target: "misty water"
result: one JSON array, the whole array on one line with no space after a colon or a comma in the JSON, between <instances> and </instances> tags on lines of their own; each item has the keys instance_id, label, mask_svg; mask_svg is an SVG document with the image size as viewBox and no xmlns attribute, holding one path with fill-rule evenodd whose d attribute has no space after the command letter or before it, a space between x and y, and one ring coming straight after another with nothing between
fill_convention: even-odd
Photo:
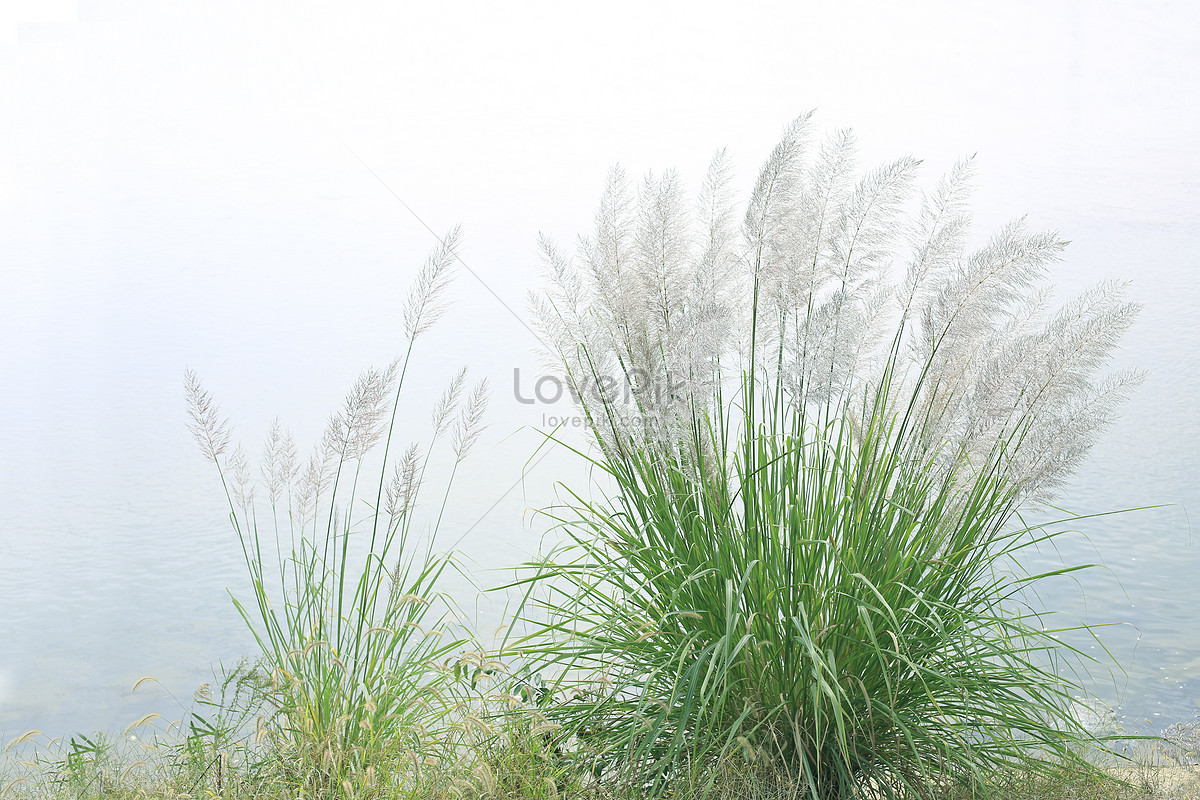
<instances>
[{"instance_id":1,"label":"misty water","mask_svg":"<svg viewBox=\"0 0 1200 800\"><path fill-rule=\"evenodd\" d=\"M645 54L667 46L671 62L616 64L616 78L593 66L609 49L608 21L569 26L571 36L541 37L533 21L503 13L506 37L478 25L443 26L437 12L378 26L299 19L277 39L272 16L226 25L241 4L198 16L128 3L93 25L32 28L21 52L0 46L0 67L14 71L2 99L22 120L0 135L0 481L0 743L34 727L54 736L122 728L149 711L178 719L198 685L255 648L228 594L247 597L247 581L217 475L189 437L182 385L185 368L198 371L253 457L277 414L310 447L360 370L388 363L402 346L402 300L437 232L464 221L464 268L450 291L453 306L418 349L402 417L403 438L428 438L428 409L461 364L492 383L489 428L459 476L437 543L460 549L480 586L497 585L538 548L544 527L530 511L554 501L556 480L585 487L589 474L578 458L560 450L538 452L540 430L574 413L568 401L524 403L543 370L525 316L525 293L538 287L537 233L544 229L566 243L588 227L607 165L620 159L632 173L677 165L693 188L713 148L727 144L737 164L741 198L786 120L815 104L819 126L855 125L864 143L864 165L911 152L925 159L924 188L963 153L980 153L976 239L1026 211L1032 229L1057 228L1072 244L1053 274L1058 302L1103 278L1124 278L1144 310L1111 366L1149 372L1060 498L1077 515L1162 506L1085 520L1053 550L1029 555L1028 570L1084 562L1101 566L1041 587L1042 605L1097 625L1102 645L1076 633L1065 640L1101 660L1086 684L1132 732L1195 719L1200 707L1200 540L1190 521L1200 507L1200 235L1194 70L1179 67L1197 13L1177 6L1165 22L1153 2L1128 21L1108 2L1086 21L1070 10L1036 9L1037 27L1014 11L982 28L948 10L932 33L903 14L854 21L870 59L830 71L841 37L815 37L810 50L762 46L755 20L707 21L672 45L652 37L654 26L628 25ZM488 636L502 620L500 606L458 578L446 585ZM666 102L643 69L683 82ZM210 58L214 43L244 35L227 62ZM743 71L766 62L771 82ZM422 217L415 220L370 169ZM414 38L405 47L393 44L389 29ZM709 57L730 36L728 60ZM453 48L427 32L454 31ZM1110 674L1105 646L1124 668Z\"/></svg>"},{"instance_id":2,"label":"misty water","mask_svg":"<svg viewBox=\"0 0 1200 800\"><path fill-rule=\"evenodd\" d=\"M414 242L404 268L369 265L351 279L379 289L362 295L328 284L317 264L305 279L302 253L289 254L288 274L263 278L288 283L289 302L272 306L269 290L237 313L213 310L196 286L196 264L147 265L143 276L96 303L97 287L59 282L54 300L28 306L52 317L25 320L26 346L6 350L0 416L6 422L0 504L7 512L0 556L5 605L0 625L0 731L7 737L33 727L57 734L121 728L148 711L177 716L219 662L231 664L254 648L225 590L246 597L246 582L216 474L188 437L181 384L184 367L197 368L237 425L237 434L254 454L274 413L284 415L302 441L311 443L359 368L385 362L400 340L399 304L426 241L411 231ZM1200 294L1192 253L1200 251L1200 237L1184 223L1074 226L1070 262L1087 265L1059 276L1064 294L1098 276L1133 271L1133 295L1147 306L1116 362L1149 370L1150 376L1097 446L1061 501L1073 513L1092 513L1159 504L1167 507L1087 520L1053 552L1040 554L1044 564L1096 562L1104 566L1042 588L1044 605L1110 626L1099 633L1126 673L1095 671L1090 688L1119 709L1127 729L1147 729L1194 717L1200 700L1200 546L1188 525L1200 478L1194 454L1200 435L1192 399L1200 394L1200 326L1193 314ZM425 433L428 407L457 364L469 363L494 386L490 428L459 482L440 541L446 547L464 533L460 550L477 564L480 585L498 584L506 574L492 569L517 563L538 548L539 529L526 510L550 502L554 480L586 481L579 460L561 452L521 474L550 415L570 415L569 403L525 405L538 372L533 342L512 316L464 273L454 288L459 301L419 350L408 426L418 438ZM1106 660L1096 643L1077 635L1067 641ZM498 611L484 604L480 627L499 625ZM474 590L464 583L452 589L467 606L474 606ZM129 689L143 675L154 675L163 686Z\"/></svg>"}]
</instances>

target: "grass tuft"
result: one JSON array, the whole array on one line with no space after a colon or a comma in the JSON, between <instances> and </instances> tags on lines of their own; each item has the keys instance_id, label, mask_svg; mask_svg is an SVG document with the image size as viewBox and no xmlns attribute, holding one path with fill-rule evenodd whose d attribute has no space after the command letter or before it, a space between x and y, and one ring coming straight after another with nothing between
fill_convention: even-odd
<instances>
[{"instance_id":1,"label":"grass tuft","mask_svg":"<svg viewBox=\"0 0 1200 800\"><path fill-rule=\"evenodd\" d=\"M1080 675L1088 656L1059 644L1050 617L1025 601L1038 582L1085 567L1073 565L1035 575L1021 571L1024 551L1061 535L1061 526L1029 526L1019 513L1030 503L1048 503L1138 374L1095 377L1137 313L1114 283L1101 284L1052 314L1045 313L1045 276L1066 245L1055 233L1030 233L1022 220L1009 224L972 253L965 248L970 162L958 164L911 218L905 214L918 162L907 157L856 177L849 132L837 132L813 152L807 114L790 126L760 172L737 237L719 154L702 191L699 216L687 213L677 176L649 177L635 195L615 169L596 215L596 230L573 261L546 244L551 287L535 308L595 435L599 456L584 456L613 489L598 500L573 491L552 514L567 543L528 566L518 618L533 633L505 640L505 652L548 680L555 700L542 711L562 728L555 741L597 777L627 790L662 795L683 784L702 794L717 791L739 758L756 780L816 800L856 797L932 798L989 787L1008 769L1028 775L1096 774L1081 750L1094 740L1074 713L1082 685L1058 674L1065 661Z\"/></svg>"}]
</instances>

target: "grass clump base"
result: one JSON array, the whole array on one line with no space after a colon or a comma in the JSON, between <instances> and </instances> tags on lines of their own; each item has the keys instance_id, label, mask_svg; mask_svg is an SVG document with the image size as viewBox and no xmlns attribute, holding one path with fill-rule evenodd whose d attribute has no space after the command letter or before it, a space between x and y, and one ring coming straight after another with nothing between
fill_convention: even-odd
<instances>
[{"instance_id":1,"label":"grass clump base","mask_svg":"<svg viewBox=\"0 0 1200 800\"><path fill-rule=\"evenodd\" d=\"M74 742L41 743L33 753L30 740L14 746L0 771L0 796L7 800L291 800L302 798L377 798L381 800L645 800L648 794L633 787L591 780L567 769L540 737L529 738L527 730L461 742L460 757L425 766L420 781L409 781L405 786L386 785L371 774L353 774L341 786L319 793L299 789L290 777L318 767L297 762L284 766L285 755L243 742L227 742L222 748L212 738L170 741L148 735L144 727L138 743L126 737L75 737ZM1200 769L1195 758L1200 729L1187 727L1193 755L1181 761L1177 745L1160 741L1146 747L1123 766L1082 772L1066 767L1031 773L1015 768L994 772L987 783L962 783L947 777L937 795L942 800L1197 800L1200 796ZM660 796L677 800L787 800L805 796L804 785L747 757L729 757L715 767L715 775L694 775L685 771L664 785ZM377 769L406 769L398 751L393 759L379 761ZM856 795L865 799L886 796L868 788Z\"/></svg>"}]
</instances>

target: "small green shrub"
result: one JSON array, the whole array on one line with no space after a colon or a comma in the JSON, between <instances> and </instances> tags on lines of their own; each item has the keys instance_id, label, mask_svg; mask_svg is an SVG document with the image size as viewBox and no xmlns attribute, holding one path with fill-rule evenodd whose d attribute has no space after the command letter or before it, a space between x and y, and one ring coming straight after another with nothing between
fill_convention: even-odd
<instances>
[{"instance_id":1,"label":"small green shrub","mask_svg":"<svg viewBox=\"0 0 1200 800\"><path fill-rule=\"evenodd\" d=\"M407 346L402 357L383 370L371 369L361 375L306 465L301 468L291 436L277 423L267 437L259 480L255 480L240 447L228 454L229 427L193 372L186 375L186 386L193 431L205 455L217 465L251 582L253 602L233 601L261 647L263 667L272 683L263 696L274 712L264 730L284 783L311 792L337 794L356 786L402 780L407 763L419 766L446 746L438 725L452 704L445 693L452 678L443 666L468 640L453 627L447 600L437 593L437 582L452 561L433 552L433 534L419 547L414 532L414 513L434 448L450 434L456 470L479 435L486 401L486 382L481 382L464 402L465 369L451 382L434 412L432 442L398 452L398 409L415 343L440 313L439 302L453 264L457 233L451 233L425 264L405 308ZM363 471L366 458L382 442L378 473ZM438 501L443 509L453 481L453 470ZM265 493L269 513L262 515L255 488Z\"/></svg>"}]
</instances>

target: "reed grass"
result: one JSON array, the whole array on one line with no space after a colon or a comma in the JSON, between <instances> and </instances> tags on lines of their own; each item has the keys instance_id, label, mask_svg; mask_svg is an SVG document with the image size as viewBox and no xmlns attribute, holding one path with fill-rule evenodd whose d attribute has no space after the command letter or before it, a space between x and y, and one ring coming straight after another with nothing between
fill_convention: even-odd
<instances>
[{"instance_id":1,"label":"reed grass","mask_svg":"<svg viewBox=\"0 0 1200 800\"><path fill-rule=\"evenodd\" d=\"M544 711L562 729L556 742L598 779L658 795L685 784L700 794L718 791L734 760L766 782L815 800L856 797L930 798L987 787L1012 768L1025 775L1095 775L1081 749L1094 740L1075 714L1089 657L1060 643L1054 617L1028 601L1039 582L1084 568L1074 564L1034 575L1021 570L1024 551L1062 536L1062 526L1026 524L1020 513L1032 503L1045 508L1138 374L1095 377L1137 310L1108 282L1045 317L1044 271L1066 244L1015 222L968 254L963 204L971 166L959 164L910 221L903 213L917 161L904 158L854 178L852 136L840 131L810 156L807 114L791 125L760 173L738 237L727 199L724 154L714 159L694 216L688 213L677 175L649 176L634 197L616 169L599 207L595 236L583 239L575 261L546 245L551 288L535 308L592 426L599 455L581 454L613 489L598 501L572 491L552 515L567 543L528 565L518 620L532 632L506 640L506 652L549 681L558 700ZM586 391L606 383L627 387L634 403L622 405L615 392ZM908 261L903 281L891 277L893 263Z\"/></svg>"},{"instance_id":2,"label":"reed grass","mask_svg":"<svg viewBox=\"0 0 1200 800\"><path fill-rule=\"evenodd\" d=\"M414 521L434 449L450 434L454 455L452 470L433 505L443 511L458 467L479 435L488 390L482 381L464 401L465 369L452 381L434 410L432 441L397 454L399 408L416 342L436 319L455 256L458 234L453 231L427 260L405 306L406 345L403 356L384 369L367 369L353 386L304 469L299 468L291 436L277 423L267 437L259 480L254 480L241 448L229 452L228 425L194 373L188 372L186 386L193 431L205 455L216 464L250 581L252 602L233 601L261 649L261 665L269 678L261 699L272 710L263 728L279 758L278 778L288 785L317 794L337 794L368 777L381 785L418 779L424 762L445 755L441 721L453 703L446 693L454 677L446 666L470 639L455 623L452 602L438 592L437 583L453 561L433 550L440 510L422 545ZM365 459L380 444L378 472L364 472Z\"/></svg>"},{"instance_id":3,"label":"reed grass","mask_svg":"<svg viewBox=\"0 0 1200 800\"><path fill-rule=\"evenodd\" d=\"M561 741L598 774L656 792L686 777L711 791L721 779L720 764L735 756L776 774L814 800L856 796L866 790L905 797L935 797L950 784L978 784L1016 763L1031 775L1092 770L1079 748L1092 737L1077 720L1075 699L1085 688L1058 673L1063 657L1086 658L1055 639L1063 632L1023 604L1028 587L1079 566L1028 575L1015 568L1024 549L1060 536L1058 529L1026 526L1018 518L1018 493L992 469L967 477L940 471L921 448L919 420L890 404L890 386L880 386L860 417L843 405L815 413L782 404L777 393L756 392L747 377L733 420L697 418L693 434L711 439L690 452L730 453L728 462L675 463L646 448L618 448L591 462L619 487L610 502L571 497L575 516L560 516L570 543L531 567L526 604L518 616L539 627L533 635L507 643L543 675L557 675L554 691L565 700L544 710L563 730Z\"/></svg>"}]
</instances>

